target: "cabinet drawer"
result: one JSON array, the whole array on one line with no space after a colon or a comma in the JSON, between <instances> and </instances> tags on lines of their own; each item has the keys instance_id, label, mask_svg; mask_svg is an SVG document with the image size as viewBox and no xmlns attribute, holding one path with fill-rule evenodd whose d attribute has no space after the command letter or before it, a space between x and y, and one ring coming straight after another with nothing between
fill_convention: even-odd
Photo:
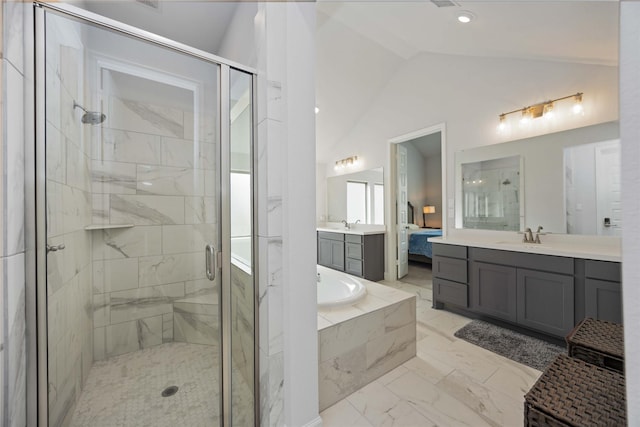
<instances>
[{"instance_id":1,"label":"cabinet drawer","mask_svg":"<svg viewBox=\"0 0 640 427\"><path fill-rule=\"evenodd\" d=\"M358 235L349 234L345 234L345 241L349 243L354 243L361 244L362 242L362 236Z\"/></svg>"},{"instance_id":2,"label":"cabinet drawer","mask_svg":"<svg viewBox=\"0 0 640 427\"><path fill-rule=\"evenodd\" d=\"M469 251L469 259L475 261L497 264L550 272L570 275L574 274L574 258L538 254L481 248L472 247Z\"/></svg>"},{"instance_id":3,"label":"cabinet drawer","mask_svg":"<svg viewBox=\"0 0 640 427\"><path fill-rule=\"evenodd\" d=\"M439 302L448 302L463 307L468 307L468 288L466 284L459 283L437 278L433 278L433 283L436 299Z\"/></svg>"},{"instance_id":4,"label":"cabinet drawer","mask_svg":"<svg viewBox=\"0 0 640 427\"><path fill-rule=\"evenodd\" d=\"M434 256L432 263L433 276L439 278L465 283L467 283L467 261L464 259L460 259L438 256Z\"/></svg>"},{"instance_id":5,"label":"cabinet drawer","mask_svg":"<svg viewBox=\"0 0 640 427\"><path fill-rule=\"evenodd\" d=\"M444 244L432 243L433 253L434 256L441 256L454 258L467 259L467 247L463 246Z\"/></svg>"},{"instance_id":6,"label":"cabinet drawer","mask_svg":"<svg viewBox=\"0 0 640 427\"><path fill-rule=\"evenodd\" d=\"M362 276L362 265L363 265L361 260L347 259L346 258L345 271L345 272L358 276Z\"/></svg>"},{"instance_id":7,"label":"cabinet drawer","mask_svg":"<svg viewBox=\"0 0 640 427\"><path fill-rule=\"evenodd\" d=\"M353 259L362 260L362 246L361 244L351 243L347 243L345 244L346 250L346 257L349 258Z\"/></svg>"},{"instance_id":8,"label":"cabinet drawer","mask_svg":"<svg viewBox=\"0 0 640 427\"><path fill-rule=\"evenodd\" d=\"M617 262L600 261L592 260L586 260L585 265L585 277L615 282L621 282L621 264Z\"/></svg>"},{"instance_id":9,"label":"cabinet drawer","mask_svg":"<svg viewBox=\"0 0 640 427\"><path fill-rule=\"evenodd\" d=\"M344 241L345 234L341 233L326 232L320 231L318 233L318 238L320 239L324 239L340 241Z\"/></svg>"}]
</instances>

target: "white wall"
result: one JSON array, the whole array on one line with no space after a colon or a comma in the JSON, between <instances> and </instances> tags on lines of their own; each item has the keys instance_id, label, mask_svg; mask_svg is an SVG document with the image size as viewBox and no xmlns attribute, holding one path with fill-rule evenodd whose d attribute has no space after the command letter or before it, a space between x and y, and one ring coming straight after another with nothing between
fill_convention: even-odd
<instances>
[{"instance_id":1,"label":"white wall","mask_svg":"<svg viewBox=\"0 0 640 427\"><path fill-rule=\"evenodd\" d=\"M426 203L435 206L436 213L432 214L426 216L427 226L434 227L442 227L442 216L446 214L442 209L443 208L442 199L442 171L441 156L429 156L424 160L425 182L425 189Z\"/></svg>"},{"instance_id":2,"label":"white wall","mask_svg":"<svg viewBox=\"0 0 640 427\"><path fill-rule=\"evenodd\" d=\"M479 58L434 54L421 54L406 62L393 77L352 129L335 147L335 160L354 153L366 159L363 170L375 164L389 165L388 139L440 123L446 123L447 165L446 178L452 184L454 153L461 149L498 143L510 139L518 139L597 123L618 120L618 67L595 65L496 58ZM498 114L529 104L573 93L584 91L585 115L556 121L552 124L532 126L525 130L514 129L508 137L497 133ZM453 198L454 185L448 185L447 199ZM449 227L454 226L451 218Z\"/></svg>"},{"instance_id":3,"label":"white wall","mask_svg":"<svg viewBox=\"0 0 640 427\"><path fill-rule=\"evenodd\" d=\"M640 262L640 200L638 196L640 189L640 80L640 29L637 23L640 21L640 3L628 1L621 2L620 73L621 115L620 120L622 152L622 165L623 215L624 233L622 238L623 260L623 278L624 324L630 327L625 327L625 352L626 358L625 375L627 394L627 422L630 427L640 425L640 367L635 358L640 351L640 328L634 326L640 325L640 307L637 303L640 299Z\"/></svg>"}]
</instances>

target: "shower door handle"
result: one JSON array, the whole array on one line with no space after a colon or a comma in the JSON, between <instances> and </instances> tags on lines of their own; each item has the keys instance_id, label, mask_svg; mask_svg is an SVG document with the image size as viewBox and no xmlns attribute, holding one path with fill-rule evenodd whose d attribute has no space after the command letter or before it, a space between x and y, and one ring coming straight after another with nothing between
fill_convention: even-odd
<instances>
[{"instance_id":1,"label":"shower door handle","mask_svg":"<svg viewBox=\"0 0 640 427\"><path fill-rule=\"evenodd\" d=\"M216 262L216 253L215 248L212 244L207 244L205 249L206 261L206 274L207 278L211 281L215 280L217 267Z\"/></svg>"},{"instance_id":2,"label":"shower door handle","mask_svg":"<svg viewBox=\"0 0 640 427\"><path fill-rule=\"evenodd\" d=\"M47 244L46 247L46 253L60 251L58 250L63 250L65 249L65 245L63 244L55 245L51 245Z\"/></svg>"}]
</instances>

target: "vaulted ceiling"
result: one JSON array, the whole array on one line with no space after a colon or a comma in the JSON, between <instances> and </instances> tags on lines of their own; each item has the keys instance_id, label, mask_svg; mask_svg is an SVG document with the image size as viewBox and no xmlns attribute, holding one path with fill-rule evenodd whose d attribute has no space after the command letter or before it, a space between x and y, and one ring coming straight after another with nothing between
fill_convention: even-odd
<instances>
[{"instance_id":1,"label":"vaulted ceiling","mask_svg":"<svg viewBox=\"0 0 640 427\"><path fill-rule=\"evenodd\" d=\"M521 0L475 1L456 1L452 7L438 7L429 0L404 2L384 1L345 2L321 1L317 4L317 105L321 112L316 116L317 155L319 163L329 160L333 150L366 113L369 107L393 75L408 61L418 55L431 53L496 58L514 58L537 61L555 61L618 66L618 1L525 1ZM476 18L469 24L459 24L455 14L461 10L471 11ZM429 78L427 69L424 78Z\"/></svg>"}]
</instances>

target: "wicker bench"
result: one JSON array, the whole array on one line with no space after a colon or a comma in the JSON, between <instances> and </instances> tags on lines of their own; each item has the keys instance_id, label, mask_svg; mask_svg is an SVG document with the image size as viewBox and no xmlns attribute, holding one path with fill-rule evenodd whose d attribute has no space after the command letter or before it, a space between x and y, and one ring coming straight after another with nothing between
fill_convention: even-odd
<instances>
[{"instance_id":1,"label":"wicker bench","mask_svg":"<svg viewBox=\"0 0 640 427\"><path fill-rule=\"evenodd\" d=\"M589 318L586 318L575 327L566 338L569 356L574 357L595 365L622 373L624 373L624 353L623 326L617 323Z\"/></svg>"},{"instance_id":2,"label":"wicker bench","mask_svg":"<svg viewBox=\"0 0 640 427\"><path fill-rule=\"evenodd\" d=\"M538 380L525 396L524 411L524 426L579 427L626 426L626 403L624 378L622 374L587 363L581 360L560 354L547 368Z\"/></svg>"}]
</instances>

